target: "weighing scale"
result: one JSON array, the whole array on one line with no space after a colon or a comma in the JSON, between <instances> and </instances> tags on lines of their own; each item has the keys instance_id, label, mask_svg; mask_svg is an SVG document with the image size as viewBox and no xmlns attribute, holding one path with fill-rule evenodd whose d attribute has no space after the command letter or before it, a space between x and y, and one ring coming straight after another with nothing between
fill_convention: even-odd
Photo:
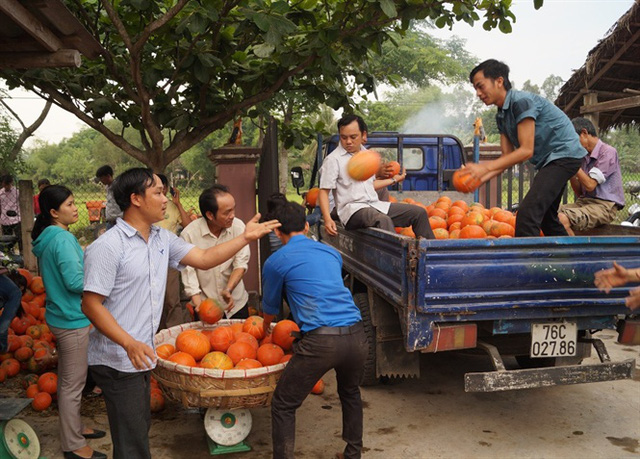
<instances>
[{"instance_id":1,"label":"weighing scale","mask_svg":"<svg viewBox=\"0 0 640 459\"><path fill-rule=\"evenodd\" d=\"M208 437L207 439L211 455L216 455L250 451L251 447L243 440L249 435L252 425L252 417L250 411L246 409L227 410L223 409L208 408L204 417L204 426Z\"/></svg>"},{"instance_id":2,"label":"weighing scale","mask_svg":"<svg viewBox=\"0 0 640 459\"><path fill-rule=\"evenodd\" d=\"M40 444L36 433L26 422L20 419L13 419L16 415L32 402L32 399L20 398L7 398L5 399L0 399L0 458L25 459L37 459L41 453Z\"/></svg>"}]
</instances>

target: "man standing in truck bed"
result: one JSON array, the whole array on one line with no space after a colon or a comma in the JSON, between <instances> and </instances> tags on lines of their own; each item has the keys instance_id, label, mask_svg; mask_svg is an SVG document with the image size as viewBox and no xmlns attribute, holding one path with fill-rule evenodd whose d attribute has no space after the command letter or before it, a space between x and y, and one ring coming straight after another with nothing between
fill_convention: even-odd
<instances>
[{"instance_id":1,"label":"man standing in truck bed","mask_svg":"<svg viewBox=\"0 0 640 459\"><path fill-rule=\"evenodd\" d=\"M337 235L336 223L330 212L329 191L333 191L338 217L348 230L370 227L375 227L393 232L396 227L406 227L411 225L416 236L431 239L435 238L429 224L427 213L420 206L380 201L376 190L403 181L406 176L406 171L391 178L377 180L373 177L364 181L357 181L351 178L347 172L347 163L354 154L364 149L363 145L367 138L367 127L363 119L356 115L346 115L338 121L340 145L325 158L320 174L320 189L318 197L326 231L331 236Z\"/></svg>"},{"instance_id":2,"label":"man standing in truck bed","mask_svg":"<svg viewBox=\"0 0 640 459\"><path fill-rule=\"evenodd\" d=\"M541 96L511 89L508 65L491 58L471 70L470 79L480 100L486 105L496 105L498 109L496 119L501 138L502 155L497 159L477 164L467 164L465 170L473 176L485 182L514 165L529 160L537 170L529 191L521 203L517 215L515 237L538 237L541 229L545 236L566 236L567 232L558 217L558 209L567 181L576 174L586 153L568 117L557 107Z\"/></svg>"}]
</instances>

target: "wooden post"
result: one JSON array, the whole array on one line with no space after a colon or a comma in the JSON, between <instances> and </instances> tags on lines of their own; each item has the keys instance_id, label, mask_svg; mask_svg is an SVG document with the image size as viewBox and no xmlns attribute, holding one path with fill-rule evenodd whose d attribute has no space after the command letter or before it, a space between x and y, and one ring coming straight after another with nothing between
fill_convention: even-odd
<instances>
[{"instance_id":1,"label":"wooden post","mask_svg":"<svg viewBox=\"0 0 640 459\"><path fill-rule=\"evenodd\" d=\"M590 92L583 96L583 107L587 107L591 105L597 104L598 100L598 94L594 92ZM592 122L597 129L598 135L600 131L599 124L599 112L594 112L592 113L588 113L584 114L584 117Z\"/></svg>"},{"instance_id":2,"label":"wooden post","mask_svg":"<svg viewBox=\"0 0 640 459\"><path fill-rule=\"evenodd\" d=\"M31 236L34 220L33 197L33 186L31 180L19 180L18 184L21 221L21 236L23 244L22 256L25 269L33 273L37 273L37 260L32 251L32 243Z\"/></svg>"}]
</instances>

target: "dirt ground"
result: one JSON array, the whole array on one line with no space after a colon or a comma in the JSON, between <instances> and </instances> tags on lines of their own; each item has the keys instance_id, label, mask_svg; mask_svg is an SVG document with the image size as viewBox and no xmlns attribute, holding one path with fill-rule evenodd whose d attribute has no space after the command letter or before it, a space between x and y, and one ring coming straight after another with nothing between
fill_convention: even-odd
<instances>
[{"instance_id":1,"label":"dirt ground","mask_svg":"<svg viewBox=\"0 0 640 459\"><path fill-rule=\"evenodd\" d=\"M364 457L373 459L414 458L513 457L532 458L638 458L640 454L640 372L631 380L493 393L464 393L463 376L465 372L490 370L487 359L479 356L443 353L423 356L421 367L422 378L403 381L399 384L362 388L365 418ZM330 458L344 446L341 440L341 413L334 374L325 375L326 390L322 396L310 395L298 412L296 454L300 458ZM210 457L201 414L195 409L188 410L175 403L170 403L162 413L154 415L150 438L153 457L159 459ZM62 458L58 437L57 412L52 408L41 414L27 408L18 417L27 421L36 431L42 446L42 458ZM232 459L267 458L271 456L270 413L268 408L251 409L253 426L246 441L252 448L252 452L224 455ZM636 358L636 368L640 367L640 348L617 344L614 332L608 331L596 335L604 340L613 360ZM88 425L109 431L103 401L98 398L84 401L83 410ZM95 449L110 453L110 438L90 441ZM0 386L1 394L5 396L8 388ZM589 361L596 364L597 358L591 357Z\"/></svg>"}]
</instances>

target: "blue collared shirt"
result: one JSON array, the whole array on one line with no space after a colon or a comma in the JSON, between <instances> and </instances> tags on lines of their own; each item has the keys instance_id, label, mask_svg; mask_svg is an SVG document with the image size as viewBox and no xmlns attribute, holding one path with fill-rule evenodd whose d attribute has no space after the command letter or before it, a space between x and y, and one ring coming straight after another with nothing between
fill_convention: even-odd
<instances>
[{"instance_id":1,"label":"blue collared shirt","mask_svg":"<svg viewBox=\"0 0 640 459\"><path fill-rule=\"evenodd\" d=\"M115 226L86 248L84 260L84 291L96 293L105 297L103 304L122 328L134 339L153 347L153 338L158 328L163 307L168 266L175 269L182 269L180 262L194 246L167 230L155 226L151 227L148 243L138 231L119 217ZM137 372L124 349L94 328L90 332L88 352L89 365L104 365L123 372Z\"/></svg>"},{"instance_id":2,"label":"blue collared shirt","mask_svg":"<svg viewBox=\"0 0 640 459\"><path fill-rule=\"evenodd\" d=\"M333 327L350 326L361 320L361 315L349 291L344 285L341 275L342 259L339 253L333 248L302 235L295 235L283 247L271 255L265 263L263 270L263 309L265 313L275 315L279 312L282 293L284 291L295 322L300 326L302 332L307 332L323 326Z\"/></svg>"},{"instance_id":3,"label":"blue collared shirt","mask_svg":"<svg viewBox=\"0 0 640 459\"><path fill-rule=\"evenodd\" d=\"M515 148L520 148L517 129L518 124L527 118L532 118L535 122L535 134L534 153L530 161L536 169L540 169L552 161L563 158L573 158L582 159L587 153L580 143L579 138L569 118L555 105L543 97L523 91L508 90L503 107L499 108L496 117L497 126L500 133L506 135Z\"/></svg>"}]
</instances>

